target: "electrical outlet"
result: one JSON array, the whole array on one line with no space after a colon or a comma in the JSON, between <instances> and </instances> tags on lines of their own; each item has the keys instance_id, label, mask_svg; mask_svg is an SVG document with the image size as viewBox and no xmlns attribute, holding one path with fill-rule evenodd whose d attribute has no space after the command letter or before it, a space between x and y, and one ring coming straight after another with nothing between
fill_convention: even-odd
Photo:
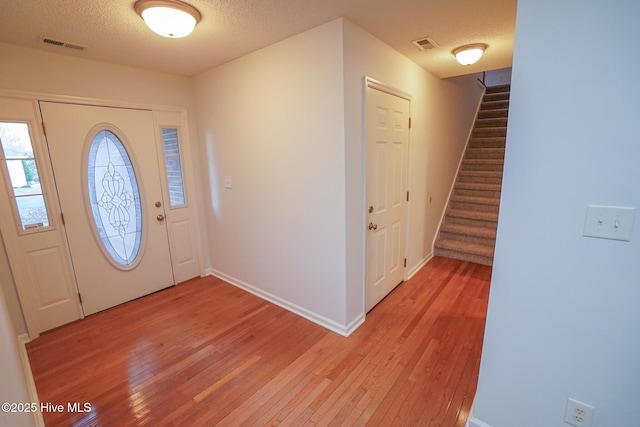
<instances>
[{"instance_id":1,"label":"electrical outlet","mask_svg":"<svg viewBox=\"0 0 640 427\"><path fill-rule=\"evenodd\" d=\"M592 423L594 407L579 401L569 398L567 404L564 421L567 423L577 427L590 427Z\"/></svg>"}]
</instances>

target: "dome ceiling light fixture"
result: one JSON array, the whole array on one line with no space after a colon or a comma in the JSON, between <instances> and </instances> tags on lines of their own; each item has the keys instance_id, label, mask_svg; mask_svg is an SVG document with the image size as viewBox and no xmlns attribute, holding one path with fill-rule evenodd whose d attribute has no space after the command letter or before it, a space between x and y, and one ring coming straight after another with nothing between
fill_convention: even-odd
<instances>
[{"instance_id":1,"label":"dome ceiling light fixture","mask_svg":"<svg viewBox=\"0 0 640 427\"><path fill-rule=\"evenodd\" d=\"M181 38L190 34L201 18L201 14L195 7L177 0L140 0L135 3L134 8L137 14L140 15L150 29L159 35L170 38Z\"/></svg>"},{"instance_id":2,"label":"dome ceiling light fixture","mask_svg":"<svg viewBox=\"0 0 640 427\"><path fill-rule=\"evenodd\" d=\"M488 46L486 44L479 43L462 46L457 48L452 51L458 62L463 65L471 65L477 62L483 54Z\"/></svg>"}]
</instances>

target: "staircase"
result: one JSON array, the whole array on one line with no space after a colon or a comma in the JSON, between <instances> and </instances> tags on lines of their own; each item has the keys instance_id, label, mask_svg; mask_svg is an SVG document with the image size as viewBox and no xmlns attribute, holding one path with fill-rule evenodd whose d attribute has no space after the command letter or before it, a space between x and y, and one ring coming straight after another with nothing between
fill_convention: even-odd
<instances>
[{"instance_id":1,"label":"staircase","mask_svg":"<svg viewBox=\"0 0 640 427\"><path fill-rule=\"evenodd\" d=\"M492 265L496 234L505 146L510 88L509 84L487 88L481 106L445 215L434 249L435 255L488 265Z\"/></svg>"}]
</instances>

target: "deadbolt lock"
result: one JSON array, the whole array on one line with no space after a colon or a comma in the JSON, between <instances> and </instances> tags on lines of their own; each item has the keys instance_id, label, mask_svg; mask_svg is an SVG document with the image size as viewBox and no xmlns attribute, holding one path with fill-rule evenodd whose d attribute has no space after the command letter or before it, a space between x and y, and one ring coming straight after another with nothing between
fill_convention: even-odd
<instances>
[{"instance_id":1,"label":"deadbolt lock","mask_svg":"<svg viewBox=\"0 0 640 427\"><path fill-rule=\"evenodd\" d=\"M369 206L368 208L368 212L371 213L374 211L374 207L373 206Z\"/></svg>"},{"instance_id":2,"label":"deadbolt lock","mask_svg":"<svg viewBox=\"0 0 640 427\"><path fill-rule=\"evenodd\" d=\"M155 207L159 208L160 206L161 208L162 204L160 201L156 201L158 202L155 202Z\"/></svg>"}]
</instances>

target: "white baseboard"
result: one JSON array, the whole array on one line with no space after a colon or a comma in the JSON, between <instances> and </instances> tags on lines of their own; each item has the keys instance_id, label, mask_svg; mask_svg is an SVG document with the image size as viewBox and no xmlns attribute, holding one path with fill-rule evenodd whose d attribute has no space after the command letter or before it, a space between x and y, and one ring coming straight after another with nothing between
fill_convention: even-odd
<instances>
[{"instance_id":1,"label":"white baseboard","mask_svg":"<svg viewBox=\"0 0 640 427\"><path fill-rule=\"evenodd\" d=\"M431 252L421 261L407 273L407 276L405 280L409 280L423 267L433 258L433 252Z\"/></svg>"},{"instance_id":2,"label":"white baseboard","mask_svg":"<svg viewBox=\"0 0 640 427\"><path fill-rule=\"evenodd\" d=\"M348 336L360 326L365 321L365 315L363 313L347 325L343 325L316 313L267 292L212 268L206 270L207 275L214 276L226 282L283 308L317 324L325 328L344 336Z\"/></svg>"},{"instance_id":3,"label":"white baseboard","mask_svg":"<svg viewBox=\"0 0 640 427\"><path fill-rule=\"evenodd\" d=\"M468 420L467 427L492 427L492 426L474 417L472 417L472 418Z\"/></svg>"},{"instance_id":4,"label":"white baseboard","mask_svg":"<svg viewBox=\"0 0 640 427\"><path fill-rule=\"evenodd\" d=\"M25 379L26 379L27 391L29 395L31 403L36 403L39 408L40 403L32 373L28 356L26 345L30 340L29 336L25 333L17 336L18 345ZM45 426L41 411L36 411L32 412L34 419L35 426L39 427L43 427Z\"/></svg>"}]
</instances>

